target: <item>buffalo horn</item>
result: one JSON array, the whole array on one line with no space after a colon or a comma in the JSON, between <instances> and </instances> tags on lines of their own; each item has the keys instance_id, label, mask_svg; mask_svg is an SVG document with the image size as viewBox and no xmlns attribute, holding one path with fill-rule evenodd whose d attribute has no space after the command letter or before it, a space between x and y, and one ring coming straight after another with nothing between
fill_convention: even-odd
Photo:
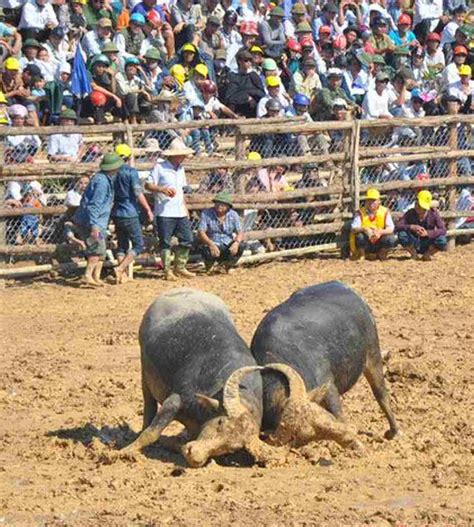
<instances>
[{"instance_id":1,"label":"buffalo horn","mask_svg":"<svg viewBox=\"0 0 474 527\"><path fill-rule=\"evenodd\" d=\"M235 416L246 410L242 403L240 397L240 390L239 385L243 378L250 373L262 369L260 366L245 366L247 367L242 367L234 371L228 378L223 389L223 406L228 416Z\"/></svg>"},{"instance_id":2,"label":"buffalo horn","mask_svg":"<svg viewBox=\"0 0 474 527\"><path fill-rule=\"evenodd\" d=\"M288 380L290 393L289 396L290 398L302 401L307 398L307 394L306 387L302 378L298 372L294 369L288 365L279 363L271 363L265 365L265 369L272 369L280 372L286 376Z\"/></svg>"}]
</instances>

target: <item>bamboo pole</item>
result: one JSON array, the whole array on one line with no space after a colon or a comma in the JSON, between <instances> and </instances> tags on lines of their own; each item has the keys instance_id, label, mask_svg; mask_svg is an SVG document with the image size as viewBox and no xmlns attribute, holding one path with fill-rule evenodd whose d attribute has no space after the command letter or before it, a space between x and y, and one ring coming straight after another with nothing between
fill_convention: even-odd
<instances>
[{"instance_id":1,"label":"bamboo pole","mask_svg":"<svg viewBox=\"0 0 474 527\"><path fill-rule=\"evenodd\" d=\"M190 160L185 162L184 166L187 171L194 171L196 172L212 170L218 168L237 169L258 168L282 165L301 165L311 163L321 163L329 161L340 161L344 160L344 153L331 153L333 154L311 155L292 157L270 158L259 161L241 160L228 160L220 158L216 158L209 161L200 161L198 162ZM8 165L4 167L4 175L17 177L21 173L23 178L26 175L34 175L37 177L42 174L57 174L56 178L67 177L67 174L83 175L92 174L98 170L98 164L94 163L81 164L77 163L52 163L41 165L28 164L14 165ZM155 163L137 163L135 167L138 170L148 170L152 169Z\"/></svg>"},{"instance_id":2,"label":"bamboo pole","mask_svg":"<svg viewBox=\"0 0 474 527\"><path fill-rule=\"evenodd\" d=\"M130 162L130 166L135 167L135 163L134 144L133 129L131 124L127 123L126 124L126 130L125 134L126 142L131 149L132 152Z\"/></svg>"},{"instance_id":3,"label":"bamboo pole","mask_svg":"<svg viewBox=\"0 0 474 527\"><path fill-rule=\"evenodd\" d=\"M235 138L235 157L236 161L243 160L245 159L245 144L246 138L238 128ZM234 175L234 187L240 195L245 192L246 180L245 175L240 171L236 171Z\"/></svg>"},{"instance_id":4,"label":"bamboo pole","mask_svg":"<svg viewBox=\"0 0 474 527\"><path fill-rule=\"evenodd\" d=\"M126 133L127 124L123 123L113 123L115 124L97 125L51 126L35 127L11 127L0 129L0 136L25 135L42 135L65 134L71 134L75 133L88 134ZM174 123L152 123L131 125L133 132L177 130L184 129L192 129L212 126L213 127L236 126L244 125L261 124L261 119L242 119L214 119L178 122ZM266 119L269 124L287 122L304 122L304 117L295 117L290 118L284 117L279 117Z\"/></svg>"},{"instance_id":5,"label":"bamboo pole","mask_svg":"<svg viewBox=\"0 0 474 527\"><path fill-rule=\"evenodd\" d=\"M457 123L452 123L447 126L449 131L448 138L448 146L453 151L457 150L458 146L458 136ZM457 190L456 185L449 189L448 205L450 212L455 212L457 201ZM457 178L458 174L457 169L457 159L453 158L448 160L448 178ZM458 110L457 103L450 103L448 105L448 114L452 115L456 115ZM455 238L451 238L448 242L448 251L454 250L455 246ZM456 224L455 220L451 220L448 225L448 229L454 229Z\"/></svg>"},{"instance_id":6,"label":"bamboo pole","mask_svg":"<svg viewBox=\"0 0 474 527\"><path fill-rule=\"evenodd\" d=\"M352 153L352 176L351 178L352 184L353 212L359 210L360 206L360 184L359 155L360 135L361 131L360 122L356 122L353 134Z\"/></svg>"},{"instance_id":7,"label":"bamboo pole","mask_svg":"<svg viewBox=\"0 0 474 527\"><path fill-rule=\"evenodd\" d=\"M334 194L340 194L343 189L339 184L326 187L319 187L278 192L262 192L242 195L236 194L231 195L234 201L242 204L251 203L263 203L277 201L287 201L304 197L323 196ZM211 202L214 196L213 194L197 194L186 197L187 204L206 203Z\"/></svg>"},{"instance_id":8,"label":"bamboo pole","mask_svg":"<svg viewBox=\"0 0 474 527\"><path fill-rule=\"evenodd\" d=\"M395 118L387 120L361 120L361 127L364 129L372 128L405 126L414 127L432 127L443 126L452 123L463 123L474 124L474 115L446 115L417 118Z\"/></svg>"},{"instance_id":9,"label":"bamboo pole","mask_svg":"<svg viewBox=\"0 0 474 527\"><path fill-rule=\"evenodd\" d=\"M425 146L395 147L388 148L386 147L369 147L361 148L359 152L361 157L375 157L389 153L392 155L401 154L411 154L441 152L446 152L450 151L450 147L446 146L435 146L427 145Z\"/></svg>"},{"instance_id":10,"label":"bamboo pole","mask_svg":"<svg viewBox=\"0 0 474 527\"><path fill-rule=\"evenodd\" d=\"M362 159L359 164L360 167L365 167L374 166L391 163L407 163L415 161L423 161L445 159L455 159L465 157L474 157L474 149L464 150L458 150L455 148L448 152L442 152L424 153L409 155L403 155L380 157L373 159Z\"/></svg>"},{"instance_id":11,"label":"bamboo pole","mask_svg":"<svg viewBox=\"0 0 474 527\"><path fill-rule=\"evenodd\" d=\"M275 124L270 127L266 119L264 119L258 124L247 125L249 123L239 126L240 132L244 135L258 135L268 133L294 133L309 134L325 132L335 130L346 130L352 128L352 123L347 121L331 121L295 123L293 121L289 120L280 124Z\"/></svg>"},{"instance_id":12,"label":"bamboo pole","mask_svg":"<svg viewBox=\"0 0 474 527\"><path fill-rule=\"evenodd\" d=\"M298 257L325 251L330 250L337 249L337 243L328 243L315 246L301 248L289 249L280 251L246 256L241 257L237 262L237 266L240 266L248 264L260 263L266 261L289 257Z\"/></svg>"},{"instance_id":13,"label":"bamboo pole","mask_svg":"<svg viewBox=\"0 0 474 527\"><path fill-rule=\"evenodd\" d=\"M300 227L270 228L258 231L249 231L244 234L244 240L258 240L270 238L282 238L296 236L309 236L317 234L339 232L343 225L343 222L336 222L328 224L309 225Z\"/></svg>"},{"instance_id":14,"label":"bamboo pole","mask_svg":"<svg viewBox=\"0 0 474 527\"><path fill-rule=\"evenodd\" d=\"M474 176L458 176L451 178L439 178L427 180L403 181L399 181L399 180L380 183L367 184L361 185L361 190L365 191L369 188L375 187L381 191L386 191L404 189L417 189L433 187L445 187L453 185L470 185L474 184Z\"/></svg>"}]
</instances>

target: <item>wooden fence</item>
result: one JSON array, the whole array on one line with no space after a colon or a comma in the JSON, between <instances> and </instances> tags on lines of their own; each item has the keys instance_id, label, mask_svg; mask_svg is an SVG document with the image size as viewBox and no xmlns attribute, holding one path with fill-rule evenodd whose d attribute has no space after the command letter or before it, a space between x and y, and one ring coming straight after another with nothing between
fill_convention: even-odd
<instances>
[{"instance_id":1,"label":"wooden fence","mask_svg":"<svg viewBox=\"0 0 474 527\"><path fill-rule=\"evenodd\" d=\"M394 119L387 121L306 122L302 119L263 119L198 121L178 123L130 125L124 124L72 127L0 128L0 156L6 148L6 137L17 135L36 135L43 140L54 134L82 133L87 143L102 144L102 152L110 150L119 142L125 142L133 148L132 164L140 171L149 171L156 161L157 153L143 148L144 138L161 134L187 132L211 127L215 137L216 151L205 158L192 156L186 161L186 168L196 190L209 173L221 168L228 171L234 183L234 200L237 211L252 210L269 215L272 220L260 222L245 233L247 241L282 240L280 250L245 257L242 262L254 262L278 257L312 253L341 246L343 226L356 210L367 188L374 187L380 190L387 205L393 209L395 218L401 213L393 204L402 198L409 202L420 188L429 188L436 192L442 203L441 214L448 222L449 248L453 249L456 236L470 231L456 228L456 220L473 215L470 211L458 210L458 189L474 185L472 172L474 115L450 115L417 119ZM52 182L67 186L83 175L93 175L99 165L97 160L84 163L53 163L40 154L37 162L4 164L0 168L0 203L4 201L5 193L10 182L37 180L46 186ZM57 203L36 209L0 207L0 256L7 259L15 255L52 255L61 247L60 243L20 244L8 238L8 225L27 215L39 215L44 223L65 213L66 206ZM270 170L277 165L286 167L290 189L285 191L248 193L248 184L253 172L263 168ZM270 135L282 149L259 161L247 160L248 152L260 146ZM196 191L186 199L191 213L195 215L212 203L212 194ZM428 180L409 178L403 171L405 166L416 168L417 164L426 166L433 176ZM394 141L407 129L419 135L416 141ZM309 144L309 150L301 152L297 143L302 136ZM303 174L312 170L318 171L306 186ZM305 213L305 221L291 219L300 215ZM401 174L401 179L389 179L392 174Z\"/></svg>"}]
</instances>

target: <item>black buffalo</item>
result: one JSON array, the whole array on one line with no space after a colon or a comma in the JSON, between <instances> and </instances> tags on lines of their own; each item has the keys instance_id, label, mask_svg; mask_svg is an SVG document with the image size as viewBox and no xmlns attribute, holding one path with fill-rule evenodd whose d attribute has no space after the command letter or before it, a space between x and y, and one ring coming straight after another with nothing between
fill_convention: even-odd
<instances>
[{"instance_id":1,"label":"black buffalo","mask_svg":"<svg viewBox=\"0 0 474 527\"><path fill-rule=\"evenodd\" d=\"M349 287L338 281L332 281L299 290L284 302L269 312L260 323L252 340L251 351L259 365L265 365L267 370L279 370L265 372L263 376L264 391L263 400L264 409L263 428L276 444L288 443L300 446L314 439L333 439L342 445L357 449L363 448L355 433L343 422L340 395L348 391L364 373L378 402L391 425L385 436L390 439L397 434L398 428L384 383L382 361L375 322L370 309L364 300Z\"/></svg>"}]
</instances>

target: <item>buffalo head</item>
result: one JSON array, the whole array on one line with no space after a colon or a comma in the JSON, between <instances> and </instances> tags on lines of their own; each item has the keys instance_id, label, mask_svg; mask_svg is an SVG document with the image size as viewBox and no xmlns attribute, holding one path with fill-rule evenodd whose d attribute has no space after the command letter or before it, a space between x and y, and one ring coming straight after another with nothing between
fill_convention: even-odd
<instances>
[{"instance_id":1,"label":"buffalo head","mask_svg":"<svg viewBox=\"0 0 474 527\"><path fill-rule=\"evenodd\" d=\"M277 445L289 444L295 446L302 446L314 440L334 440L343 446L362 451L363 446L349 426L338 420L320 405L326 394L330 385L325 384L307 393L305 384L298 372L287 364L266 364L265 368L280 372L287 378L289 386L289 395L283 404L278 425L274 433L270 438L271 443Z\"/></svg>"},{"instance_id":2,"label":"buffalo head","mask_svg":"<svg viewBox=\"0 0 474 527\"><path fill-rule=\"evenodd\" d=\"M199 394L195 395L200 403L216 415L204 424L197 439L184 445L182 452L189 465L193 467L203 466L209 458L234 452L254 443L258 438L260 427L259 411L253 411L241 400L239 384L246 375L262 368L258 366L250 366L240 368L232 373L227 380L223 389L223 399L222 404L216 399Z\"/></svg>"}]
</instances>

